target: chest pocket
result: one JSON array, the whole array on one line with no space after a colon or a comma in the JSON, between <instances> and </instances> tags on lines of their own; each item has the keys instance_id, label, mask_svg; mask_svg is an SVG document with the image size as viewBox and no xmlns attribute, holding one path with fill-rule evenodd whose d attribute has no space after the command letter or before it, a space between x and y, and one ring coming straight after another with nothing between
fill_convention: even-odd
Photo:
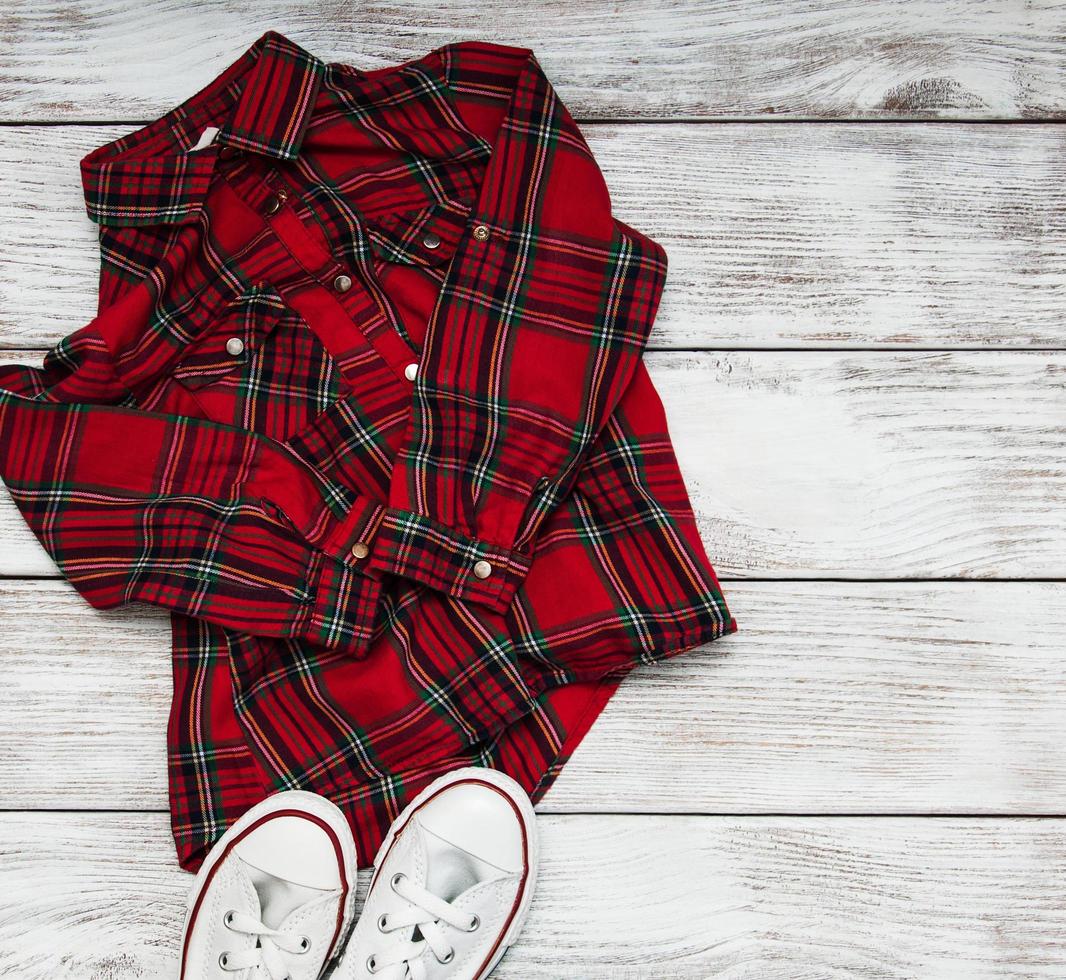
<instances>
[{"instance_id":1,"label":"chest pocket","mask_svg":"<svg viewBox=\"0 0 1066 980\"><path fill-rule=\"evenodd\" d=\"M466 224L466 209L444 204L435 204L429 207L390 214L368 223L368 234L372 251L380 258L389 262L423 267L429 270L437 269L439 275L456 250Z\"/></svg>"},{"instance_id":2,"label":"chest pocket","mask_svg":"<svg viewBox=\"0 0 1066 980\"><path fill-rule=\"evenodd\" d=\"M251 359L267 341L288 311L278 293L270 286L254 286L223 306L207 325L202 336L190 343L171 370L172 377L186 388L196 390L229 378L240 376Z\"/></svg>"}]
</instances>

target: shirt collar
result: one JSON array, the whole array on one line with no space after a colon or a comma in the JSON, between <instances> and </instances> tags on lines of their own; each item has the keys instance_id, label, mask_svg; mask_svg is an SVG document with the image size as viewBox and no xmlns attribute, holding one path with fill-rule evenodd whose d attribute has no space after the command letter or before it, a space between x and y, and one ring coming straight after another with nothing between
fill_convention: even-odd
<instances>
[{"instance_id":1,"label":"shirt collar","mask_svg":"<svg viewBox=\"0 0 1066 980\"><path fill-rule=\"evenodd\" d=\"M212 181L220 147L231 146L287 160L297 157L318 92L328 71L326 64L280 34L268 32L205 89L155 122L87 155L81 164L88 214L98 224L116 226L178 224L197 220ZM594 182L575 180L575 186L598 186L603 180L575 123L560 102L530 48L512 48L486 56L493 67L482 84L508 103L470 219L510 228L532 228L545 201L567 196L566 180L552 173L550 161L560 142L581 149ZM582 208L598 219L611 217L605 190L602 195L582 195ZM220 128L215 140L204 149L193 150L208 125ZM368 97L377 90L374 80L364 77Z\"/></svg>"},{"instance_id":2,"label":"shirt collar","mask_svg":"<svg viewBox=\"0 0 1066 980\"><path fill-rule=\"evenodd\" d=\"M98 224L131 226L186 222L196 218L211 182L219 149L224 145L289 161L297 157L325 71L326 64L280 34L269 31L207 88L154 123L89 154L80 162L88 216ZM192 150L209 124L220 128L213 142L204 149ZM230 105L228 118L214 122L221 105ZM234 107L234 89L240 91Z\"/></svg>"},{"instance_id":3,"label":"shirt collar","mask_svg":"<svg viewBox=\"0 0 1066 980\"><path fill-rule=\"evenodd\" d=\"M222 144L288 160L297 157L325 70L324 63L281 35L270 32L256 43L261 46L241 95L240 101L230 123L221 130L218 139Z\"/></svg>"}]
</instances>

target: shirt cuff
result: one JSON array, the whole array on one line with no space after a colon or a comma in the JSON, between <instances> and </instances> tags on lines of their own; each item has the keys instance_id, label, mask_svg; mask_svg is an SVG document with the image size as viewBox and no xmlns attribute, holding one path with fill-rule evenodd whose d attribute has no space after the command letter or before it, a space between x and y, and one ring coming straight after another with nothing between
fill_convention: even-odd
<instances>
[{"instance_id":1,"label":"shirt cuff","mask_svg":"<svg viewBox=\"0 0 1066 980\"><path fill-rule=\"evenodd\" d=\"M366 656L373 635L382 588L380 576L370 572L368 559L370 542L384 512L384 508L366 498L358 498L346 515L338 519L326 507L321 507L309 526L297 526L289 515L269 500L260 501L267 512L277 519L283 519L307 541L311 548L306 580L309 596L294 618L292 636L360 659Z\"/></svg>"},{"instance_id":2,"label":"shirt cuff","mask_svg":"<svg viewBox=\"0 0 1066 980\"><path fill-rule=\"evenodd\" d=\"M348 562L339 560L322 551L314 551L308 574L308 582L312 594L301 610L294 625L293 636L361 660L367 655L373 635L381 589L381 580L365 574Z\"/></svg>"},{"instance_id":3,"label":"shirt cuff","mask_svg":"<svg viewBox=\"0 0 1066 980\"><path fill-rule=\"evenodd\" d=\"M383 513L373 538L369 566L372 572L398 575L421 583L461 600L480 604L501 613L508 609L516 591L528 572L531 561L530 556L466 536L427 518L409 511L388 510Z\"/></svg>"}]
</instances>

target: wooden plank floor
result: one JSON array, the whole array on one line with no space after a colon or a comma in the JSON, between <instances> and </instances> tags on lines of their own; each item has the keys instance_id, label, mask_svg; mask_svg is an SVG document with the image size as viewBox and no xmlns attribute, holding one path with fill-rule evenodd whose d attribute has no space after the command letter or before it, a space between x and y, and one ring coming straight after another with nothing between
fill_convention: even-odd
<instances>
[{"instance_id":1,"label":"wooden plank floor","mask_svg":"<svg viewBox=\"0 0 1066 980\"><path fill-rule=\"evenodd\" d=\"M325 57L371 68L397 62L449 40L477 37L531 46L590 139L622 218L663 242L671 277L647 361L661 392L706 543L741 628L735 636L628 679L540 806L545 848L542 882L527 931L496 974L509 979L1066 977L1066 203L1066 4L1008 0L752 2L414 3L158 3L18 1L0 19L0 362L39 363L45 349L94 312L96 239L82 208L77 163L84 153L185 100L270 27ZM176 868L165 815L164 728L170 688L166 615L140 606L101 614L67 585L0 492L0 977L18 980L126 980L172 977L187 876Z\"/></svg>"}]
</instances>

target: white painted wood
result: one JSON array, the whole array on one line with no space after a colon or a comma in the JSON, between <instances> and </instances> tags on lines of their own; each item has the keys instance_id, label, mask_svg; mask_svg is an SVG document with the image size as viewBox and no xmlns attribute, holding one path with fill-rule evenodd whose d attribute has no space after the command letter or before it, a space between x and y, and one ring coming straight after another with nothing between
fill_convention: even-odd
<instances>
[{"instance_id":1,"label":"white painted wood","mask_svg":"<svg viewBox=\"0 0 1066 980\"><path fill-rule=\"evenodd\" d=\"M1050 519L1066 502L1066 354L1042 352L758 352L717 354L654 353L646 359L666 406L671 432L710 557L722 575L783 578L1062 577L1066 571L1066 522ZM56 572L5 494L0 495L0 575L52 575Z\"/></svg>"},{"instance_id":2,"label":"white painted wood","mask_svg":"<svg viewBox=\"0 0 1066 980\"><path fill-rule=\"evenodd\" d=\"M158 114L205 85L267 29L279 30L321 57L367 68L396 64L448 41L481 39L532 47L566 102L579 117L795 118L886 117L1012 118L1063 114L1062 66L1066 55L1066 21L1061 4L989 0L916 0L873 3L851 0L786 3L758 0L739 5L660 0L594 1L563 5L547 0L513 4L450 0L430 5L412 0L359 4L278 0L138 4L128 0L28 3L8 4L0 34L0 117L10 120L141 119Z\"/></svg>"},{"instance_id":3,"label":"white painted wood","mask_svg":"<svg viewBox=\"0 0 1066 980\"><path fill-rule=\"evenodd\" d=\"M729 818L569 816L540 818L544 858L531 916L520 939L494 974L494 980L704 980L709 977L793 980L797 978L1061 978L1066 967L1066 822L1059 820ZM172 977L189 876L176 870L165 815L2 814L0 823L0 974L24 980L127 980Z\"/></svg>"},{"instance_id":4,"label":"white painted wood","mask_svg":"<svg viewBox=\"0 0 1066 980\"><path fill-rule=\"evenodd\" d=\"M623 684L544 800L541 812L868 813L1066 813L1066 679L1061 647L1066 631L1066 583L734 583L725 584L740 632L655 668L640 668ZM164 615L142 607L104 614L91 609L63 582L0 581L0 809L166 809L165 726L171 691L168 624Z\"/></svg>"},{"instance_id":5,"label":"white painted wood","mask_svg":"<svg viewBox=\"0 0 1066 980\"><path fill-rule=\"evenodd\" d=\"M658 348L930 346L1066 347L1066 131L1052 126L898 125L589 125L584 128L608 179L619 217L662 242L670 259L668 285L651 343ZM48 347L89 320L94 313L98 254L94 227L85 216L77 161L86 153L131 127L16 127L0 129L0 346Z\"/></svg>"},{"instance_id":6,"label":"white painted wood","mask_svg":"<svg viewBox=\"0 0 1066 980\"><path fill-rule=\"evenodd\" d=\"M1062 354L1001 352L924 354L916 353L759 352L730 354L650 355L651 373L663 398L675 447L709 553L722 574L785 578L833 576L874 579L900 577L1060 577L1066 552L1066 523L1048 519L1066 502L1066 457L1062 453L1066 408L1066 360Z\"/></svg>"},{"instance_id":7,"label":"white painted wood","mask_svg":"<svg viewBox=\"0 0 1066 980\"><path fill-rule=\"evenodd\" d=\"M502 5L402 0L373 4L50 2L18 2L0 13L0 123L103 121L102 125L0 127L0 348L0 361L39 362L42 349L88 321L95 310L96 236L82 209L77 163L82 154L187 98L270 27L324 56L371 68L399 62L447 41L476 37L531 46L583 128L606 173L619 216L667 246L671 276L649 355L712 560L721 574L782 580L724 582L741 633L628 679L542 803L543 879L528 930L495 976L505 979L1061 977L1066 969L1066 820L1066 669L1066 583L974 579L1065 577L1066 353L916 353L913 347L1066 348L1066 135L1036 120L1066 119L1066 5L1012 0L710 4L670 0ZM143 607L97 613L64 582L0 490L0 575L46 577L0 583L0 811L0 863L0 977L120 980L171 977L188 877L177 870L166 817L164 724L171 689L166 615ZM933 118L968 124L762 125L765 120ZM970 581L802 582L808 576L872 579L943 577ZM1041 814L1041 819L966 818L964 814ZM1035 121L1033 125L974 124L995 119Z\"/></svg>"}]
</instances>

